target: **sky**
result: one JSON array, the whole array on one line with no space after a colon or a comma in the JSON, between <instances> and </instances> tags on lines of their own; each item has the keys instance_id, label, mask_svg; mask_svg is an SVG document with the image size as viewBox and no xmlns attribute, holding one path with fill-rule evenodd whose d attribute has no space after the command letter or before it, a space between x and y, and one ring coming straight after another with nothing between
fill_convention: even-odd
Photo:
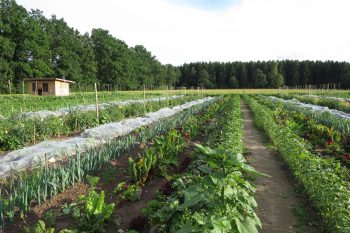
<instances>
[{"instance_id":1,"label":"sky","mask_svg":"<svg viewBox=\"0 0 350 233\"><path fill-rule=\"evenodd\" d=\"M184 63L200 61L247 61L292 59L307 60L327 60L350 61L350 0L344 0L97 0L17 0L17 3L28 9L39 9L43 11L45 16L50 17L53 13L59 18L64 18L68 25L77 29L82 33L89 32L94 28L101 28L109 30L110 34L132 46L139 44L143 45L164 64L180 65Z\"/></svg>"}]
</instances>

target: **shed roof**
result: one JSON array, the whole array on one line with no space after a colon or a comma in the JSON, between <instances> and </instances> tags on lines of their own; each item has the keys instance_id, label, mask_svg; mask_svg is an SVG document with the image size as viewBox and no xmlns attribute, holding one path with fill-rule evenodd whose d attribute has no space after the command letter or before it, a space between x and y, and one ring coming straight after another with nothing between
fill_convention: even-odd
<instances>
[{"instance_id":1,"label":"shed roof","mask_svg":"<svg viewBox=\"0 0 350 233\"><path fill-rule=\"evenodd\" d=\"M29 79L25 79L25 81L56 81L70 83L76 83L73 81L62 78L27 78Z\"/></svg>"}]
</instances>

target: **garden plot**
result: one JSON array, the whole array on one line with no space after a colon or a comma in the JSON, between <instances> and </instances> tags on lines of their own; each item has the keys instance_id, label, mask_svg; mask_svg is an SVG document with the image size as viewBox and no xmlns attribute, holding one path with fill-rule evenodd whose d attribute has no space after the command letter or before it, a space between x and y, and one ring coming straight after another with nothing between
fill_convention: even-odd
<instances>
[{"instance_id":1,"label":"garden plot","mask_svg":"<svg viewBox=\"0 0 350 233\"><path fill-rule=\"evenodd\" d=\"M275 102L277 102L281 101L285 103L288 103L293 105L298 106L318 112L327 112L331 114L340 118L350 119L350 114L340 111L332 109L330 109L327 107L316 105L303 103L296 99L287 100L280 98L275 97L273 96L269 96L268 98Z\"/></svg>"},{"instance_id":2,"label":"garden plot","mask_svg":"<svg viewBox=\"0 0 350 233\"><path fill-rule=\"evenodd\" d=\"M97 108L95 104L90 104L92 105L78 105L67 108L61 108L55 111L46 110L25 112L22 113L18 116L25 118L36 118L43 119L49 117L59 117L67 115L73 112L93 111ZM118 101L114 101L98 104L98 108L101 109L106 109L110 107L117 106L125 106L127 105L143 103L144 101L143 99L139 99L137 100L130 100ZM146 99L146 102L154 102L173 99L181 98L183 96L181 95L174 95L176 96L162 97L152 98Z\"/></svg>"},{"instance_id":3,"label":"garden plot","mask_svg":"<svg viewBox=\"0 0 350 233\"><path fill-rule=\"evenodd\" d=\"M11 152L0 158L0 177L5 177L10 175L15 172L25 169L25 168L34 166L46 160L53 163L58 158L64 156L70 156L75 154L108 142L112 139L125 135L140 127L148 125L160 120L160 119L172 116L179 112L194 106L215 99L212 97L208 97L203 99L193 101L171 108L164 108L155 112L149 113L144 116L113 123L105 124L95 128L86 130L79 136L60 141L54 140L45 141L35 145L22 149Z\"/></svg>"}]
</instances>

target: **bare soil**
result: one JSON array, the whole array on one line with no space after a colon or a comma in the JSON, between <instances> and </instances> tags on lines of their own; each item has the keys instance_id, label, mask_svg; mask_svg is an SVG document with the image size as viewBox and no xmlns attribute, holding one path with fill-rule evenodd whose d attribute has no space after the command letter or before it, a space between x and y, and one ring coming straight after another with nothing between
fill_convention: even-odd
<instances>
[{"instance_id":1,"label":"bare soil","mask_svg":"<svg viewBox=\"0 0 350 233\"><path fill-rule=\"evenodd\" d=\"M265 144L266 141L254 126L251 112L246 104L241 105L244 121L244 144L249 154L248 158L252 166L260 172L267 174L271 177L264 176L258 177L255 181L257 188L255 196L258 204L258 209L257 213L262 223L261 233L311 233L322 232L317 227L308 222L300 224L301 218L294 213L300 208L308 210L308 207L304 205L305 201L302 200L295 191L295 185L288 171L277 153L272 150L267 148ZM312 213L302 213L308 218Z\"/></svg>"}]
</instances>

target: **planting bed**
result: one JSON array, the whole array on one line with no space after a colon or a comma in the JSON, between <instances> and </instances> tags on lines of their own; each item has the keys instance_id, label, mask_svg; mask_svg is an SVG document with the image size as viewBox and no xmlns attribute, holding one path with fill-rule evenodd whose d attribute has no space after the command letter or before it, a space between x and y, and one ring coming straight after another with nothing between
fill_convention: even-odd
<instances>
[{"instance_id":1,"label":"planting bed","mask_svg":"<svg viewBox=\"0 0 350 233\"><path fill-rule=\"evenodd\" d=\"M210 98L196 100L186 97L147 104L147 115L143 103L124 106L135 114L122 116L141 116L114 122L102 114L99 122L89 129L81 127L80 134L67 139L45 141L0 158L0 172L7 177L1 180L0 205L0 226L5 233L24 232L55 232L59 233L78 232L94 233L103 232L228 232L239 233L276 232L280 226L287 232L299 231L295 226L296 218L283 221L279 224L268 219L294 215L290 210L287 215L281 214L287 208L280 204L263 206L271 212L259 212L262 222L256 213L258 204L254 196L256 187L250 182L258 182L259 195L266 197L272 194L271 199L263 204L270 203L274 200L285 203L279 191L289 189L291 200L296 200L291 182L282 184L279 177L270 177L260 173L248 164L244 151L243 136L256 143L251 135L243 135L243 123L239 95ZM325 233L350 233L350 207L349 171L343 158L349 151L349 131L341 127L348 124L346 119L327 112L314 111L310 108L265 96L243 96L249 108L245 107L246 117L251 108L256 125L262 130L278 151L285 165L280 166L282 162L260 165L256 161L271 161L275 155L267 146L253 144L248 149L260 146L264 148L264 154L254 153L258 157L252 164L274 176L278 176L286 170L291 173L322 220ZM38 165L19 172L7 168L23 168ZM109 117L124 107L108 113ZM264 187L264 182L276 183ZM279 173L271 172L267 168L276 171L278 165ZM168 104L177 106L169 109ZM289 186L281 190L283 184ZM266 187L273 187L273 192Z\"/></svg>"},{"instance_id":2,"label":"planting bed","mask_svg":"<svg viewBox=\"0 0 350 233\"><path fill-rule=\"evenodd\" d=\"M285 116L279 114L280 109L273 110L261 104L256 100L252 98L246 97L248 103L255 116L256 124L264 130L281 155L285 162L288 166L296 179L302 186L312 203L319 213L323 221L325 226L330 232L341 233L349 232L350 228L350 217L349 213L350 203L349 176L348 169L342 167L340 163L333 158L329 158L319 157L316 152L306 141L294 132L293 127L288 127L285 123Z\"/></svg>"},{"instance_id":3,"label":"planting bed","mask_svg":"<svg viewBox=\"0 0 350 233\"><path fill-rule=\"evenodd\" d=\"M54 111L61 108L68 108L79 105L87 105L95 103L95 92L78 92L72 94L68 96L43 96L21 95L0 95L0 101L2 104L0 107L0 116L7 117L11 116L15 116L23 112L30 112L44 110L49 110ZM120 91L116 92L99 92L98 95L99 102L102 103L113 101L118 101L134 99L140 99L144 96L142 92L129 92ZM151 94L147 93L147 98L152 98L159 97L159 95Z\"/></svg>"},{"instance_id":4,"label":"planting bed","mask_svg":"<svg viewBox=\"0 0 350 233\"><path fill-rule=\"evenodd\" d=\"M71 158L63 164L48 168L45 164L41 169L32 171L31 173L14 180L11 178L2 188L3 201L0 202L1 213L5 213L5 219L14 220L14 213L25 214L30 210L32 205L40 205L46 201L49 197L53 197L64 191L71 186L82 181L88 174L98 171L104 164L106 165L120 156L126 150L139 141L143 145L148 139L177 125L189 118L196 112L212 103L209 98L198 102L189 103L184 106L173 109L170 113L163 110L160 112L163 118L168 117L184 109L189 108L188 110L178 113L175 117L157 122L146 128L142 128L137 132L129 136L125 136L117 141L108 143L104 147L100 147L99 150L88 150L82 158L79 153L75 158ZM18 211L14 206L20 207Z\"/></svg>"},{"instance_id":5,"label":"planting bed","mask_svg":"<svg viewBox=\"0 0 350 233\"><path fill-rule=\"evenodd\" d=\"M182 97L180 98L175 96L172 98L162 98L161 101L153 99L145 103L139 100L124 102L123 105L111 105L108 107L102 107L99 111L99 115L97 118L95 110L83 111L72 111L65 115L61 116L50 116L45 118L31 117L20 117L18 116L7 119L0 122L0 150L7 151L18 149L52 138L58 138L77 134L85 130L85 129L95 127L101 124L118 121L130 117L141 116L148 112L152 112L161 108L175 106L197 98L193 96ZM42 111L37 114L41 115Z\"/></svg>"},{"instance_id":6,"label":"planting bed","mask_svg":"<svg viewBox=\"0 0 350 233\"><path fill-rule=\"evenodd\" d=\"M2 189L1 214L5 232L17 232L21 230L28 232L116 232L120 229L131 232L176 232L180 230L184 232L258 232L258 227L262 225L254 212L256 205L253 195L255 189L246 181L247 176L261 175L247 164L243 156L242 129L242 121L238 95L217 100L205 101L175 115L176 116L137 130L131 135L99 148L99 150L89 150L83 155L78 155L61 164L46 166L20 177L8 179ZM202 147L199 143L210 147Z\"/></svg>"},{"instance_id":7,"label":"planting bed","mask_svg":"<svg viewBox=\"0 0 350 233\"><path fill-rule=\"evenodd\" d=\"M334 109L348 113L350 113L350 98L343 98L328 96L305 95L304 95L278 95L278 97L285 99L291 99L295 98L301 102L310 104L323 106L327 107L331 109Z\"/></svg>"},{"instance_id":8,"label":"planting bed","mask_svg":"<svg viewBox=\"0 0 350 233\"><path fill-rule=\"evenodd\" d=\"M172 116L179 112L199 104L212 100L211 96L203 99L197 100L173 107L174 108L163 108L155 112L148 113L143 117L134 118L114 123L105 124L92 129L85 130L81 135L64 140L56 141L58 140L45 141L36 145L16 151L11 152L4 156L0 157L0 177L5 177L11 175L11 174L29 167L48 162L48 161L53 162L63 156L70 156L77 153L81 153L87 150L109 142L112 139L126 135L140 127L149 125L164 118Z\"/></svg>"}]
</instances>

